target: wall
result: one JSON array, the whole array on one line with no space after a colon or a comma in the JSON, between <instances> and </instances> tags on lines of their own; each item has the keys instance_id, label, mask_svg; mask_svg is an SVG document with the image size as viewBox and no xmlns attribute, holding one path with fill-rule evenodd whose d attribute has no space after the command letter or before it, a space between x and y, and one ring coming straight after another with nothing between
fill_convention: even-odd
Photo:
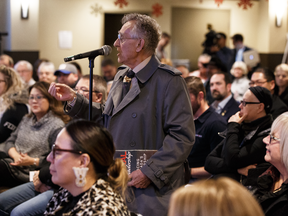
<instances>
[{"instance_id":1,"label":"wall","mask_svg":"<svg viewBox=\"0 0 288 216\"><path fill-rule=\"evenodd\" d=\"M0 33L4 33L8 32L9 35L10 33L10 19L7 19L7 17L10 17L10 7L9 0L1 0L0 3ZM3 50L10 50L11 48L11 41L9 36L2 36L1 48L0 52L1 54Z\"/></svg>"}]
</instances>

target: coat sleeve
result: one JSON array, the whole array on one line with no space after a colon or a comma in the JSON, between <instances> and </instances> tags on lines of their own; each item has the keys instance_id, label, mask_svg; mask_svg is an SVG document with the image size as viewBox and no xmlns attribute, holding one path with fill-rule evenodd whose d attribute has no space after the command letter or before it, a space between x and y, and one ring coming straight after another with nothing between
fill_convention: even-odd
<instances>
[{"instance_id":1,"label":"coat sleeve","mask_svg":"<svg viewBox=\"0 0 288 216\"><path fill-rule=\"evenodd\" d=\"M214 175L231 172L230 168L225 164L224 160L221 156L222 151L224 142L224 140L216 146L206 158L204 167L206 171Z\"/></svg>"},{"instance_id":2,"label":"coat sleeve","mask_svg":"<svg viewBox=\"0 0 288 216\"><path fill-rule=\"evenodd\" d=\"M239 132L240 126L238 123L232 122L228 124L228 131L226 140L225 144L223 148L223 152L224 158L226 165L233 169L237 169L245 167L252 164L259 163L260 161L264 162L264 156L266 151L265 146L265 145L262 141L265 135L261 136L256 136L250 140L246 141L248 142L240 148L239 137Z\"/></svg>"},{"instance_id":3,"label":"coat sleeve","mask_svg":"<svg viewBox=\"0 0 288 216\"><path fill-rule=\"evenodd\" d=\"M179 168L184 168L183 163L187 158L193 146L195 139L195 130L191 105L186 85L182 77L178 76L172 78L167 86L164 96L164 100L162 116L163 122L163 129L165 136L163 142L159 145L161 146L158 150L147 162L140 170L155 184L158 189L160 189L171 180L171 178Z\"/></svg>"},{"instance_id":4,"label":"coat sleeve","mask_svg":"<svg viewBox=\"0 0 288 216\"><path fill-rule=\"evenodd\" d=\"M78 118L87 119L88 121L89 113L89 101L83 96L79 94L77 94L76 101L74 106L70 108L67 104L67 102L65 102L64 108L64 112L73 118ZM102 113L103 109L102 105L98 103L94 103L93 101L92 106L92 116L91 120L92 120L99 124L99 125L103 125Z\"/></svg>"}]
</instances>

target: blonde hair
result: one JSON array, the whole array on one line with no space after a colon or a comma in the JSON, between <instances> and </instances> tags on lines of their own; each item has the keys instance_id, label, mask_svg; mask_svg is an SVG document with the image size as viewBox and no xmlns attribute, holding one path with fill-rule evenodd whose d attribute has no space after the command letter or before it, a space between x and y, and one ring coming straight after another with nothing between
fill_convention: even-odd
<instances>
[{"instance_id":1,"label":"blonde hair","mask_svg":"<svg viewBox=\"0 0 288 216\"><path fill-rule=\"evenodd\" d=\"M281 64L277 66L276 67L274 73L275 76L279 70L280 72L281 70L284 71L288 76L288 65L284 63Z\"/></svg>"},{"instance_id":2,"label":"blonde hair","mask_svg":"<svg viewBox=\"0 0 288 216\"><path fill-rule=\"evenodd\" d=\"M199 181L195 183L189 187L183 187L177 190L172 195L170 202L170 206L168 216L238 216L265 216L261 208L255 199L250 193L250 192L237 182L231 179L227 178L220 178L216 180L212 179Z\"/></svg>"},{"instance_id":3,"label":"blonde hair","mask_svg":"<svg viewBox=\"0 0 288 216\"><path fill-rule=\"evenodd\" d=\"M244 75L242 76L247 75L248 71L247 65L245 63L241 61L236 61L233 65L230 71L230 72L234 77L234 69L236 68L240 68L242 70L243 74Z\"/></svg>"},{"instance_id":4,"label":"blonde hair","mask_svg":"<svg viewBox=\"0 0 288 216\"><path fill-rule=\"evenodd\" d=\"M5 65L1 65L0 68L0 73L4 75L4 77L5 83L7 88L5 93L0 96L0 97L2 101L1 102L0 111L6 111L4 110L9 109L14 106L14 102L28 103L28 97L21 97L22 94L24 90L24 84L20 76L13 68L4 66Z\"/></svg>"},{"instance_id":5,"label":"blonde hair","mask_svg":"<svg viewBox=\"0 0 288 216\"><path fill-rule=\"evenodd\" d=\"M287 136L288 126L288 112L285 112L283 113L275 119L271 127L271 133L273 136L275 132L279 132L280 137L280 150L281 160L283 163L287 171L288 169L288 140Z\"/></svg>"}]
</instances>

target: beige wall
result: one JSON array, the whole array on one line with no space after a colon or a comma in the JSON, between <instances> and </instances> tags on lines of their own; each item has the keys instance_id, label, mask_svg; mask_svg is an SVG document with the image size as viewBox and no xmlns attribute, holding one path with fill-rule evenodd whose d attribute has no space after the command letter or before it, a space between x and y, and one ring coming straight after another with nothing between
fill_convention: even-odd
<instances>
[{"instance_id":1,"label":"beige wall","mask_svg":"<svg viewBox=\"0 0 288 216\"><path fill-rule=\"evenodd\" d=\"M1 0L0 3L0 31L1 33L8 32L9 34L10 30L10 19L7 19L7 17L10 17L10 7L9 0ZM2 40L0 53L1 52L2 54L1 50L9 50L11 49L11 41L9 36L2 36Z\"/></svg>"},{"instance_id":2,"label":"beige wall","mask_svg":"<svg viewBox=\"0 0 288 216\"><path fill-rule=\"evenodd\" d=\"M91 13L91 6L97 4L102 7L102 13L111 13L149 12L155 1L151 0L142 1L138 0L130 0L128 6L121 9L113 3L116 0L31 0L29 15L29 20L20 20L20 0L10 0L11 16L7 15L7 20L11 22L11 35L4 45L6 50L11 51L19 51L23 50L30 51L39 50L41 58L46 58L50 59L55 63L56 67L63 62L64 57L99 48L103 45L103 32L104 14L95 15ZM199 9L204 9L223 10L230 11L230 18L227 25L227 29L229 29L228 36L238 33L244 34L245 44L254 48L263 53L278 52L283 52L286 42L287 22L287 9L285 12L285 22L282 28L278 29L274 28L274 24L275 20L270 16L269 5L272 1L261 0L259 1L252 1L253 7L246 10L240 9L236 1L230 1L226 0L218 8L214 1L203 1L201 4L199 0L159 0L157 2L163 5L163 15L156 19L162 27L162 30L171 33L173 16L172 15L172 8L177 7ZM58 45L58 32L61 30L68 30L73 32L73 45L71 49L67 50L60 49ZM88 71L88 59L78 61L86 74ZM99 74L101 57L96 58L95 71ZM172 55L171 48L171 44L167 48L169 57ZM0 7L4 2L9 0L1 0ZM194 43L188 40L187 44ZM196 23L191 23L192 27ZM217 18L211 17L212 20ZM231 47L231 40L229 44Z\"/></svg>"}]
</instances>

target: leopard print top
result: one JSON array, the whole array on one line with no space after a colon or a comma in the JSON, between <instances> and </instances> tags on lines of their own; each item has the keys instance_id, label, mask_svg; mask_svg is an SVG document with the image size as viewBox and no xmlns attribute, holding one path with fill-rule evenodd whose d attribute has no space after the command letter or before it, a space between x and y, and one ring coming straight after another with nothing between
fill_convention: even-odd
<instances>
[{"instance_id":1,"label":"leopard print top","mask_svg":"<svg viewBox=\"0 0 288 216\"><path fill-rule=\"evenodd\" d=\"M87 191L83 195L71 211L62 215L72 216L73 215L79 215L84 216L89 215L110 216L114 215L121 216L131 216L124 201L120 194L115 192L109 184L108 182L102 179L98 179L96 183ZM66 189L60 187L59 191L54 194L47 206L44 215L57 215L57 211L59 211L65 204L70 202L73 197Z\"/></svg>"}]
</instances>

